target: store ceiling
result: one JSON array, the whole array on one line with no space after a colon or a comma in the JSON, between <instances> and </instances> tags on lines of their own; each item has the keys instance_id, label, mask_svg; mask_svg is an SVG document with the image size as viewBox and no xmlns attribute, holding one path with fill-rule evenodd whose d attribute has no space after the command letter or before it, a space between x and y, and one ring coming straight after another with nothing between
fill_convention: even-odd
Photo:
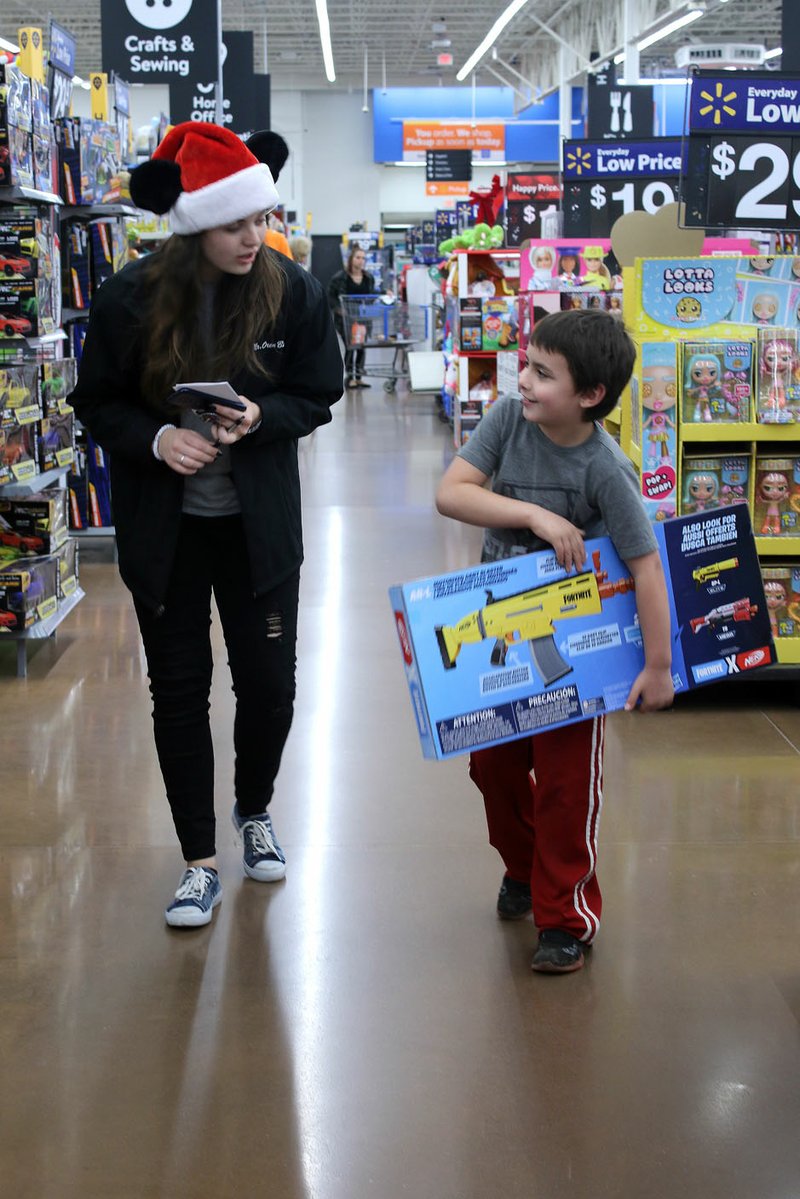
<instances>
[{"instance_id":1,"label":"store ceiling","mask_svg":"<svg viewBox=\"0 0 800 1199\"><path fill-rule=\"evenodd\" d=\"M386 86L430 86L454 84L456 73L504 9L508 0L460 0L454 5L435 0L327 0L337 81L328 85L324 75L314 0L294 0L289 4L268 0L222 0L223 29L253 31L256 71L269 70L275 89L361 89L364 85L364 49L368 51L368 87L377 87ZM540 23L562 36L574 50L567 54L568 70L577 70L593 50L608 53L622 45L622 0L530 0L500 35L496 45L499 58L512 65L534 87L550 89L557 80L559 43ZM674 72L674 50L688 42L754 42L772 48L780 44L781 0L699 0L695 7L707 7L705 16L642 54L642 74ZM24 0L2 0L0 34L12 37L19 26L40 25L46 32L50 15L70 30L78 40L77 71L82 75L101 68L100 29L100 0L48 0L42 5ZM666 15L676 0L639 0L638 11L650 21ZM505 69L488 55L477 72L479 85L497 85L501 81L487 68ZM443 52L453 53L452 67L437 67L436 56ZM524 93L528 90L518 77L506 71L504 76Z\"/></svg>"}]
</instances>

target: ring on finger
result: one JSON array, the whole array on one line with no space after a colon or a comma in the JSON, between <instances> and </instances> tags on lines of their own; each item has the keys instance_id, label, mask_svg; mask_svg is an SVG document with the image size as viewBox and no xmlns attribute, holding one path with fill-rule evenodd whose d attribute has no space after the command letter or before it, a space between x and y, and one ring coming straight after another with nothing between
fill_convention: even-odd
<instances>
[{"instance_id":1,"label":"ring on finger","mask_svg":"<svg viewBox=\"0 0 800 1199\"><path fill-rule=\"evenodd\" d=\"M182 454L179 457L179 464L183 465L183 464L185 460L185 456L186 455Z\"/></svg>"}]
</instances>

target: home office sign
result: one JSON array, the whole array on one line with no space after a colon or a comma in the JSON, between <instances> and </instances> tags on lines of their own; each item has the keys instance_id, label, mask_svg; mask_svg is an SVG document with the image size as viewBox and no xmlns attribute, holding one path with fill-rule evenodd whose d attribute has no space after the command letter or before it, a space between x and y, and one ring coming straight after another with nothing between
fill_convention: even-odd
<instances>
[{"instance_id":1,"label":"home office sign","mask_svg":"<svg viewBox=\"0 0 800 1199\"><path fill-rule=\"evenodd\" d=\"M163 83L178 78L219 79L220 0L101 0L102 46L102 71L118 74L130 83Z\"/></svg>"}]
</instances>

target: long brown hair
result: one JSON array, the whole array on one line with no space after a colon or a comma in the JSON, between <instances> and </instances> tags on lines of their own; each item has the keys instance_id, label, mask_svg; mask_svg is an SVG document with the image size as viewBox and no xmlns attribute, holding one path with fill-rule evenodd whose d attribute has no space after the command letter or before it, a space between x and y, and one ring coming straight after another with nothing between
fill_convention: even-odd
<instances>
[{"instance_id":1,"label":"long brown hair","mask_svg":"<svg viewBox=\"0 0 800 1199\"><path fill-rule=\"evenodd\" d=\"M262 245L247 276L223 274L216 289L213 344L210 348L200 315L203 295L202 269L204 262L200 234L186 236L174 235L147 260L148 331L141 387L146 403L162 411L169 410L169 395L176 382L202 378L225 379L244 369L267 378L268 374L253 347L274 327L281 308L287 280L278 256Z\"/></svg>"}]
</instances>

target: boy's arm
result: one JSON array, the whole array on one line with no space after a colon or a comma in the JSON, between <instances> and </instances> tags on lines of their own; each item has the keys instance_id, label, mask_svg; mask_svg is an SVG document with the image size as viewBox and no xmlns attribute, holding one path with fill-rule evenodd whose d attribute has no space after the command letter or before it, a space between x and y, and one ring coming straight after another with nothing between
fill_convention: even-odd
<instances>
[{"instance_id":1,"label":"boy's arm","mask_svg":"<svg viewBox=\"0 0 800 1199\"><path fill-rule=\"evenodd\" d=\"M642 712L654 711L670 706L674 697L671 668L670 618L666 587L661 561L657 550L639 557L629 559L627 563L635 582L637 608L645 653L645 666L634 682L625 704L625 710L632 710L638 705Z\"/></svg>"},{"instance_id":2,"label":"boy's arm","mask_svg":"<svg viewBox=\"0 0 800 1199\"><path fill-rule=\"evenodd\" d=\"M440 513L468 524L489 528L517 528L530 530L538 537L552 545L559 563L568 571L575 567L581 570L586 560L583 533L567 520L538 505L500 495L485 488L488 476L461 458L454 458L443 477L436 492L436 507Z\"/></svg>"}]
</instances>

